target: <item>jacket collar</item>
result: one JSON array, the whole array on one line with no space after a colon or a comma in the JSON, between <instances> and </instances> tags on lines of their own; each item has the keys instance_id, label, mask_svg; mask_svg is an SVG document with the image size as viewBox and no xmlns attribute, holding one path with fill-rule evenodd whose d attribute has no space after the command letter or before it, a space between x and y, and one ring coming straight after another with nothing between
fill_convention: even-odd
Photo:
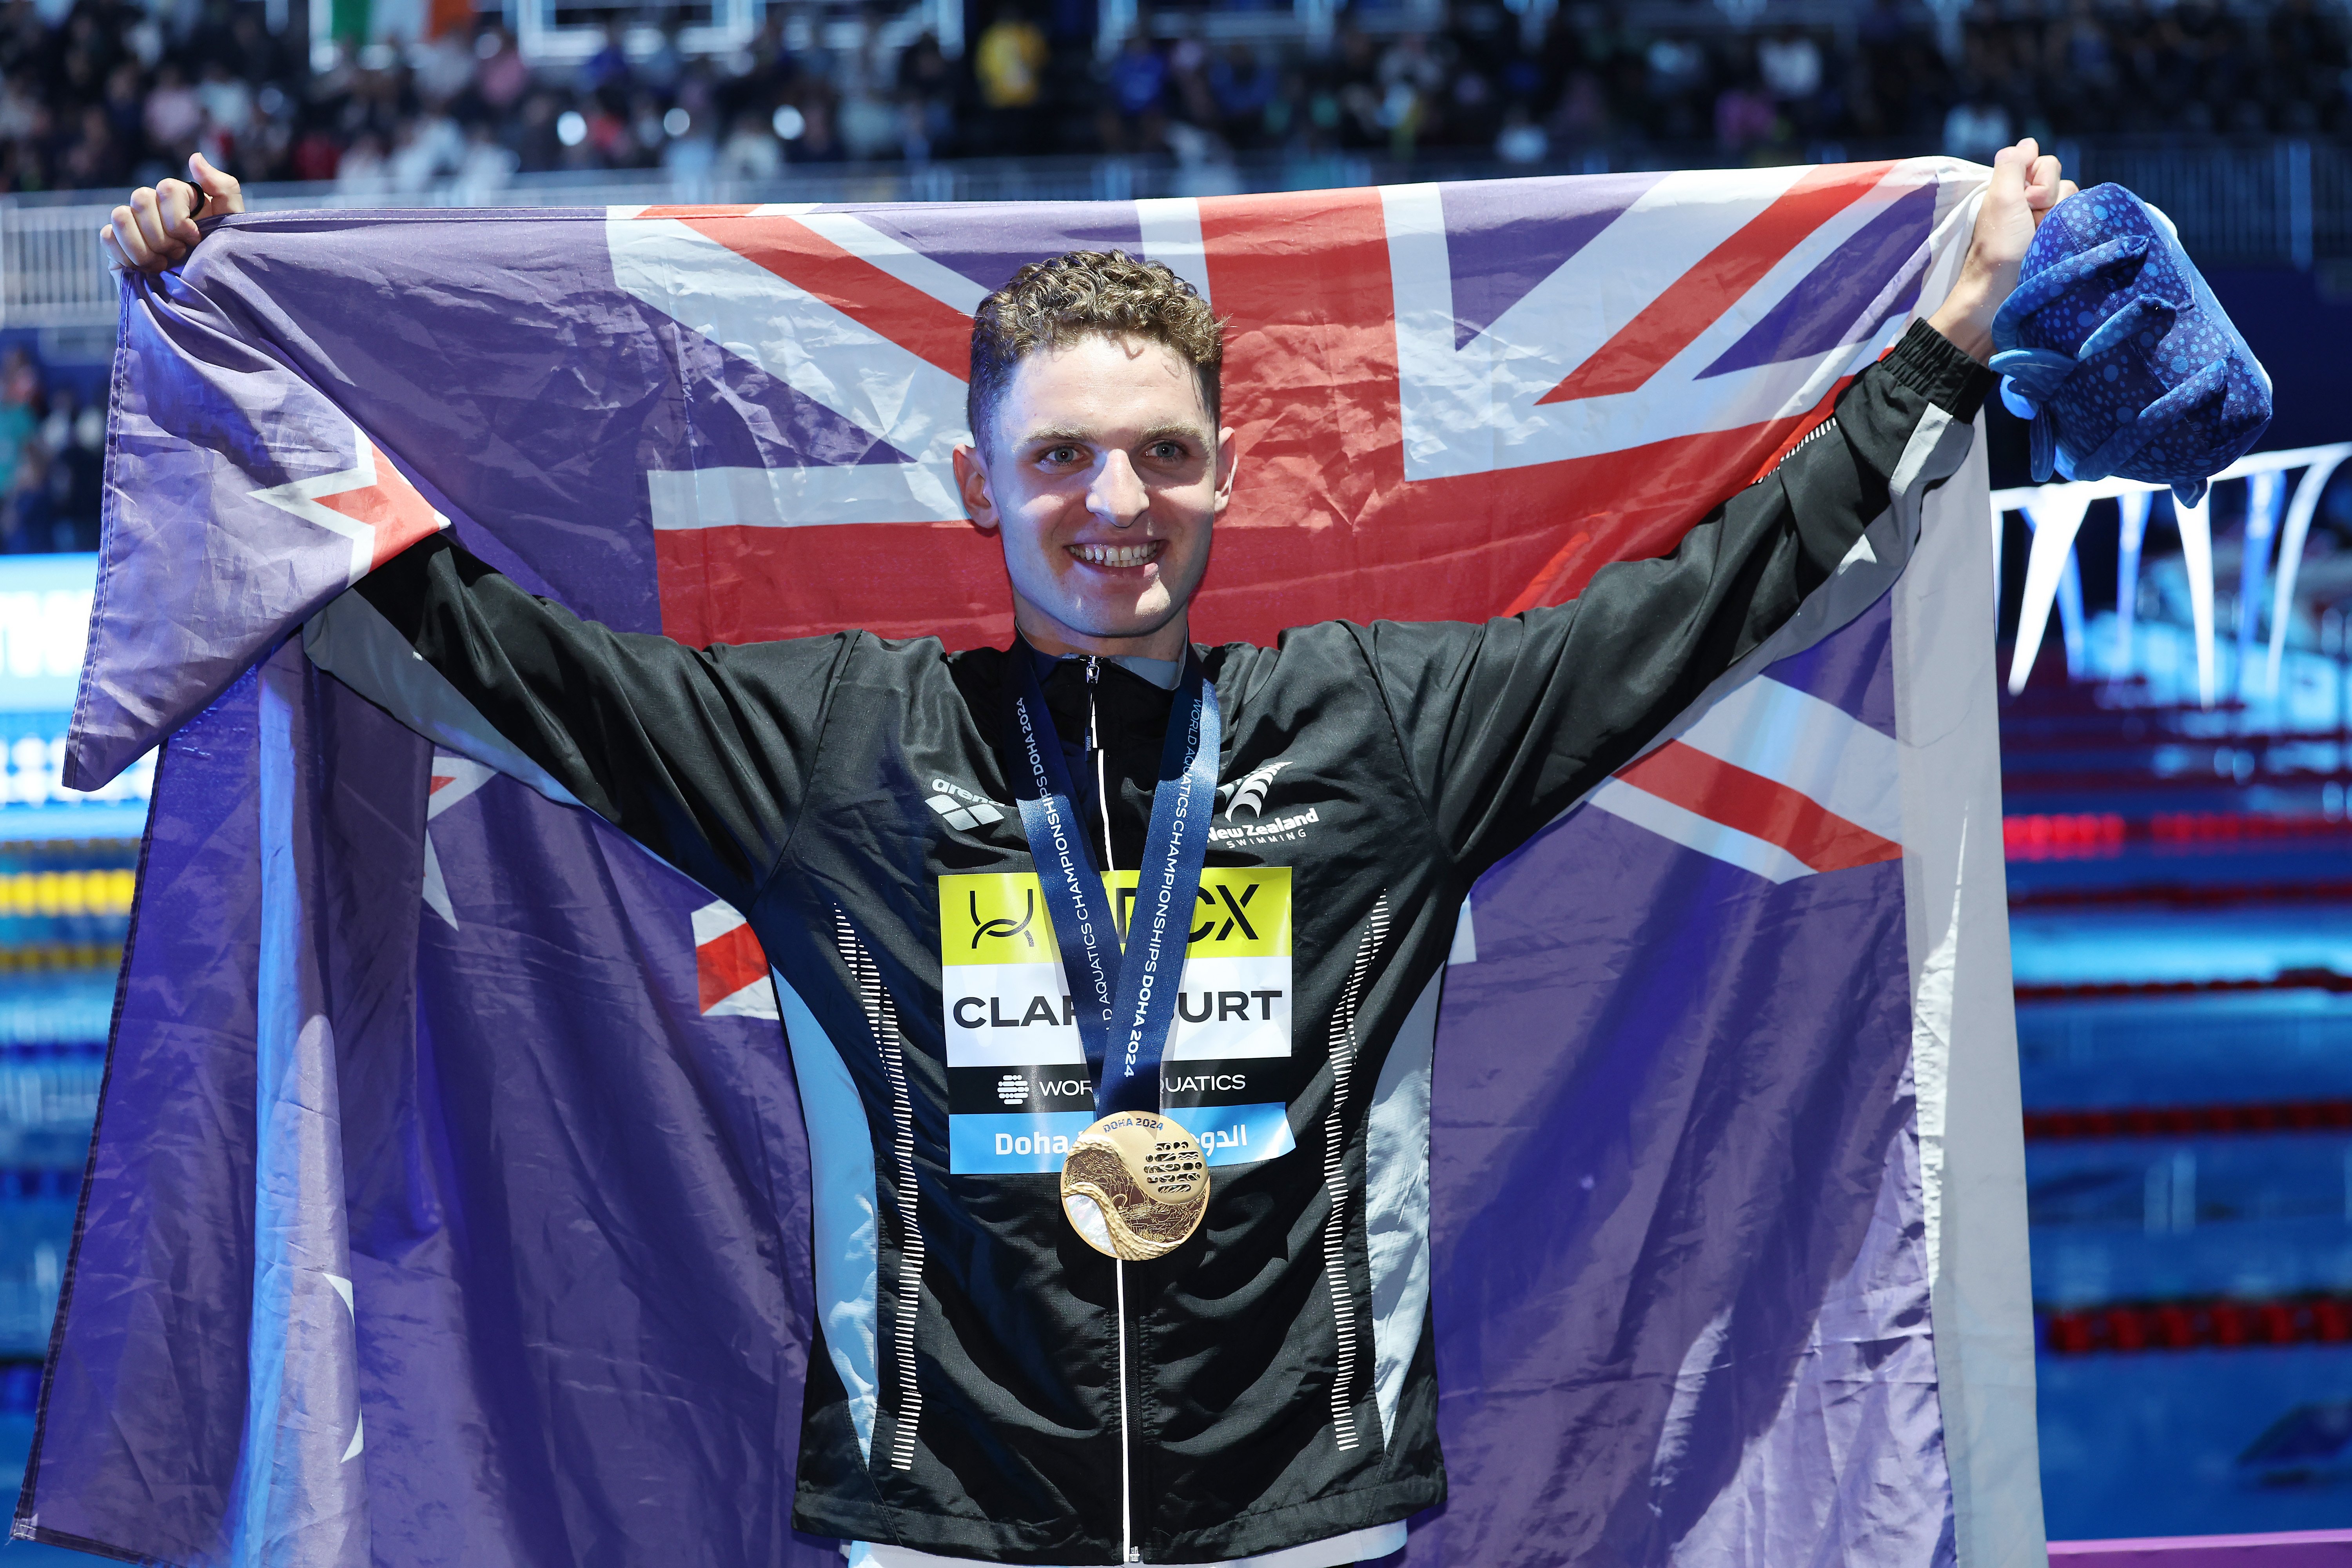
<instances>
[{"instance_id":1,"label":"jacket collar","mask_svg":"<svg viewBox=\"0 0 2352 1568\"><path fill-rule=\"evenodd\" d=\"M1161 659L1138 656L1107 656L1107 662L1115 664L1162 690L1173 691L1181 679L1183 667L1181 659ZM1075 654L1056 656L1044 653L1032 647L1031 651L1041 683L1049 680L1058 667L1081 661L1086 656Z\"/></svg>"}]
</instances>

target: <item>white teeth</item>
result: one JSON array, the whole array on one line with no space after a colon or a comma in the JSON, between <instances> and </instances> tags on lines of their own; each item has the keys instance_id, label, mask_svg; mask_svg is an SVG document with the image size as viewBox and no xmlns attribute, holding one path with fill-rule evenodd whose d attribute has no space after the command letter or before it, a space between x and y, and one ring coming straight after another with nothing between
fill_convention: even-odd
<instances>
[{"instance_id":1,"label":"white teeth","mask_svg":"<svg viewBox=\"0 0 2352 1568\"><path fill-rule=\"evenodd\" d=\"M1082 563L1105 567L1130 567L1142 565L1156 558L1160 549L1160 541L1142 543L1113 545L1097 544L1077 544L1070 547L1072 553Z\"/></svg>"}]
</instances>

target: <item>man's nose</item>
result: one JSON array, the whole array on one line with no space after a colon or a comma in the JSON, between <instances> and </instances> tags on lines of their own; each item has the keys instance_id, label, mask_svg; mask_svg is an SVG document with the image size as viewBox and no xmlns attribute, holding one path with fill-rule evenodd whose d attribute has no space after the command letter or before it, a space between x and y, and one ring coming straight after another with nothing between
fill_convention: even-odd
<instances>
[{"instance_id":1,"label":"man's nose","mask_svg":"<svg viewBox=\"0 0 2352 1568\"><path fill-rule=\"evenodd\" d=\"M1104 458L1087 494L1088 511L1113 526L1130 527L1141 519L1149 506L1149 494L1125 452L1112 449Z\"/></svg>"}]
</instances>

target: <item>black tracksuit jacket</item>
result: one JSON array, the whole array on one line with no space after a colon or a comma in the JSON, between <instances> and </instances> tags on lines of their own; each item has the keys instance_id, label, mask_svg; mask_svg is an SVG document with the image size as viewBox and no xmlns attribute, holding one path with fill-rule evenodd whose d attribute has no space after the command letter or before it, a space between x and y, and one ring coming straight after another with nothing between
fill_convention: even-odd
<instances>
[{"instance_id":1,"label":"black tracksuit jacket","mask_svg":"<svg viewBox=\"0 0 2352 1568\"><path fill-rule=\"evenodd\" d=\"M1620 766L1823 582L1901 484L1939 483L1966 442L1925 437L1973 418L1991 377L1922 324L1845 391L1834 417L1770 473L1695 525L1672 557L1606 567L1575 602L1483 624L1328 624L1290 630L1275 646L1201 648L1224 711L1220 795L1165 1099L1212 1146L1213 1194L1198 1234L1163 1259L1118 1267L1077 1238L1058 1206L1055 1142L1093 1116L1075 1040L1021 876L1031 872L1000 731L1004 651L842 635L696 651L657 636L616 634L525 593L443 538L377 570L356 590L499 731L591 808L744 912L777 972L816 1166L819 1346L812 1347L794 1521L803 1531L1013 1563L1204 1563L1268 1552L1406 1517L1444 1499L1427 1283L1427 1081L1437 982L1472 881ZM1115 866L1138 866L1171 695L1108 660L1063 662L1045 683L1063 735L1098 734Z\"/></svg>"}]
</instances>

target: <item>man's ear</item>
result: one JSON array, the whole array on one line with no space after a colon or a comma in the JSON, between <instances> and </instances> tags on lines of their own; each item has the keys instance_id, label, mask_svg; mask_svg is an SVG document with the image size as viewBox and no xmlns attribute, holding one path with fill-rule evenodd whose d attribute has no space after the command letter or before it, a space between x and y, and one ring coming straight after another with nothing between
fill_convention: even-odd
<instances>
[{"instance_id":1,"label":"man's ear","mask_svg":"<svg viewBox=\"0 0 2352 1568\"><path fill-rule=\"evenodd\" d=\"M1218 433L1215 458L1217 480L1214 500L1214 512L1221 517L1231 500L1238 459L1238 446L1235 433L1232 427L1222 427Z\"/></svg>"},{"instance_id":2,"label":"man's ear","mask_svg":"<svg viewBox=\"0 0 2352 1568\"><path fill-rule=\"evenodd\" d=\"M953 468L960 497L971 520L983 531L995 532L1002 525L996 510L985 461L974 445L956 446L951 454Z\"/></svg>"}]
</instances>

